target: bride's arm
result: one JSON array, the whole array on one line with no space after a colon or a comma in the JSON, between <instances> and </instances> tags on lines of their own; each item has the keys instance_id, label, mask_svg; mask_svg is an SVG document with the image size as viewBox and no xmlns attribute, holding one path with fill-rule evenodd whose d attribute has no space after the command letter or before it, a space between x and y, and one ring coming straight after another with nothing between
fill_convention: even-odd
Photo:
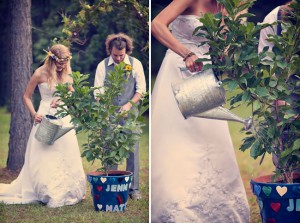
<instances>
[{"instance_id":1,"label":"bride's arm","mask_svg":"<svg viewBox=\"0 0 300 223\"><path fill-rule=\"evenodd\" d=\"M168 26L174 19L185 11L195 0L173 0L168 6L155 17L151 24L151 29L152 33L156 38L160 42L167 47L179 55L184 59L185 57L185 62L186 66L191 72L200 71L202 68L202 63L193 62L199 58L195 55L188 56L191 52L172 35L168 28Z\"/></svg>"},{"instance_id":2,"label":"bride's arm","mask_svg":"<svg viewBox=\"0 0 300 223\"><path fill-rule=\"evenodd\" d=\"M42 119L42 115L37 114L37 113L34 108L31 98L32 95L34 90L38 84L39 82L40 71L41 70L37 69L32 76L26 88L25 92L23 96L23 100L25 104L25 105L34 119L35 122L40 122Z\"/></svg>"}]
</instances>

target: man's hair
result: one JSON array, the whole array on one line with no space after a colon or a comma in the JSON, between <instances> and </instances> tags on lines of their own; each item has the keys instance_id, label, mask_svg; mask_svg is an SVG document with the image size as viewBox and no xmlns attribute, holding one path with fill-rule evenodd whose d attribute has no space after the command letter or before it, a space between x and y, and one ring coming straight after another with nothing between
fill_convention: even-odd
<instances>
[{"instance_id":1,"label":"man's hair","mask_svg":"<svg viewBox=\"0 0 300 223\"><path fill-rule=\"evenodd\" d=\"M132 38L127 35L123 33L117 33L119 34L114 34L108 35L105 42L107 54L110 55L111 53L112 48L114 47L119 50L126 48L126 54L130 55L132 53L133 47L133 42Z\"/></svg>"},{"instance_id":2,"label":"man's hair","mask_svg":"<svg viewBox=\"0 0 300 223\"><path fill-rule=\"evenodd\" d=\"M287 2L286 4L281 6L280 8L281 18L284 22L291 22L293 24L295 22L293 17L292 14L294 10L289 6L294 2L296 1L294 0Z\"/></svg>"}]
</instances>

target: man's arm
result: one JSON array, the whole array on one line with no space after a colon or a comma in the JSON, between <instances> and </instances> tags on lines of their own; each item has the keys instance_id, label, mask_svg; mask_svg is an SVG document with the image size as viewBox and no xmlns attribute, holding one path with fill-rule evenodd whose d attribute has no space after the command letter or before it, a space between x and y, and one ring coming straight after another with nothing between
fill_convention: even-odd
<instances>
[{"instance_id":1,"label":"man's arm","mask_svg":"<svg viewBox=\"0 0 300 223\"><path fill-rule=\"evenodd\" d=\"M143 67L140 61L136 59L134 59L133 66L134 77L136 81L136 92L131 100L132 101L136 104L137 104L146 92L146 82ZM131 109L132 105L130 102L127 102L126 104L121 107L120 111L128 111Z\"/></svg>"},{"instance_id":2,"label":"man's arm","mask_svg":"<svg viewBox=\"0 0 300 223\"><path fill-rule=\"evenodd\" d=\"M96 95L101 94L99 95L104 94L104 90L103 85L104 87L105 73L105 66L104 61L103 61L99 63L97 67L94 82L94 87L102 87L102 88L94 90L94 96L97 101L101 100L100 99L99 96Z\"/></svg>"},{"instance_id":3,"label":"man's arm","mask_svg":"<svg viewBox=\"0 0 300 223\"><path fill-rule=\"evenodd\" d=\"M142 95L140 93L136 92L132 99L130 100L136 104L139 102L142 97ZM120 108L120 112L125 111L129 111L131 109L132 105L130 102L128 102Z\"/></svg>"}]
</instances>

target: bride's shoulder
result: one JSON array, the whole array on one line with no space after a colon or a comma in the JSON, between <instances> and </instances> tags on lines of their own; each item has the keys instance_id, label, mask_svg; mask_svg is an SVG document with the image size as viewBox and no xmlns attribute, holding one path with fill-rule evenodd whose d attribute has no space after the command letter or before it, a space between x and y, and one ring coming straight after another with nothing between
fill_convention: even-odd
<instances>
[{"instance_id":1,"label":"bride's shoulder","mask_svg":"<svg viewBox=\"0 0 300 223\"><path fill-rule=\"evenodd\" d=\"M42 80L47 79L47 71L45 67L43 66L39 67L38 67L33 74L33 77L38 80Z\"/></svg>"}]
</instances>

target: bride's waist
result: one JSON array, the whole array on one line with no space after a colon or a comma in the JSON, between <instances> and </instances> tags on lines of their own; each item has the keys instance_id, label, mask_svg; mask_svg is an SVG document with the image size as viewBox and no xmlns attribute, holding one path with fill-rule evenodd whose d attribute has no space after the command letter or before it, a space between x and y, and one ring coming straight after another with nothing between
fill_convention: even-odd
<instances>
[{"instance_id":1,"label":"bride's waist","mask_svg":"<svg viewBox=\"0 0 300 223\"><path fill-rule=\"evenodd\" d=\"M209 60L210 56L208 55L207 54L208 50L201 49L198 47L186 47L188 50L194 53L195 53L198 58L208 58ZM167 54L175 54L176 56L177 57L181 59L182 61L182 57L173 51L174 50L168 49L166 53Z\"/></svg>"},{"instance_id":2,"label":"bride's waist","mask_svg":"<svg viewBox=\"0 0 300 223\"><path fill-rule=\"evenodd\" d=\"M197 43L190 40L184 39L177 39L181 44L185 46L188 50L194 52L198 57L203 55L209 52L209 46L210 45L206 44L199 46L200 42L197 42Z\"/></svg>"},{"instance_id":3,"label":"bride's waist","mask_svg":"<svg viewBox=\"0 0 300 223\"><path fill-rule=\"evenodd\" d=\"M40 103L47 104L51 104L51 102L52 102L54 98L51 97L47 98L49 97L45 98L42 98L40 101Z\"/></svg>"},{"instance_id":4,"label":"bride's waist","mask_svg":"<svg viewBox=\"0 0 300 223\"><path fill-rule=\"evenodd\" d=\"M38 113L42 115L51 114L52 114L56 113L57 109L60 109L58 108L53 108L52 109L51 104L53 100L53 98L49 99L42 99L40 102L38 110Z\"/></svg>"}]
</instances>

